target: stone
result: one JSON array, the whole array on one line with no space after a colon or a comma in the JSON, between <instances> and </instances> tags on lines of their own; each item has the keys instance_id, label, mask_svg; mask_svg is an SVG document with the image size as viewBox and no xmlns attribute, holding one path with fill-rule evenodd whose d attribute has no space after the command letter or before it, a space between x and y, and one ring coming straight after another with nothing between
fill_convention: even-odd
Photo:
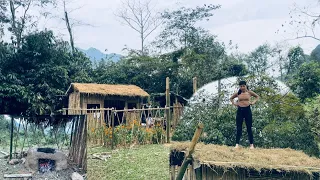
<instances>
[{"instance_id":1,"label":"stone","mask_svg":"<svg viewBox=\"0 0 320 180\"><path fill-rule=\"evenodd\" d=\"M84 180L83 176L82 176L78 173L77 172L73 172L71 177L72 179L73 180Z\"/></svg>"},{"instance_id":2,"label":"stone","mask_svg":"<svg viewBox=\"0 0 320 180\"><path fill-rule=\"evenodd\" d=\"M39 166L38 165L39 159L47 159L54 160L55 162L55 170L60 171L58 170L63 170L68 168L67 160L67 156L62 152L58 150L57 150L53 153L51 153L37 152L37 148L30 148L27 153L25 164L25 167L34 171L38 171Z\"/></svg>"},{"instance_id":3,"label":"stone","mask_svg":"<svg viewBox=\"0 0 320 180\"><path fill-rule=\"evenodd\" d=\"M20 163L22 161L18 159L13 159L9 161L10 166L11 165L15 165Z\"/></svg>"},{"instance_id":4,"label":"stone","mask_svg":"<svg viewBox=\"0 0 320 180\"><path fill-rule=\"evenodd\" d=\"M26 160L25 158L21 158L21 160L22 162L20 163L25 164Z\"/></svg>"}]
</instances>

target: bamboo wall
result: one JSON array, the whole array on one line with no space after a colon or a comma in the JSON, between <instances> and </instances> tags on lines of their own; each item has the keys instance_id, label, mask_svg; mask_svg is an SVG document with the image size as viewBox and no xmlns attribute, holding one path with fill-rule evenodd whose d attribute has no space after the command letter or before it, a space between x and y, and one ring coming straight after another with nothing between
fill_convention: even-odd
<instances>
[{"instance_id":1,"label":"bamboo wall","mask_svg":"<svg viewBox=\"0 0 320 180\"><path fill-rule=\"evenodd\" d=\"M105 96L85 94L81 94L78 92L74 92L69 94L68 102L68 106L67 110L69 115L78 115L85 114L87 119L87 127L89 138L89 143L97 145L104 145L104 136L103 129L111 126L111 108L120 109L127 108L129 103L133 105L137 108L140 106L140 98L133 98L119 97ZM125 116L129 117L129 120L138 119L138 115L135 113L130 113L130 112L120 117L115 117L116 124L122 124ZM96 104L101 107L92 107L88 109L88 104ZM63 113L66 114L66 111ZM104 103L107 102L107 104Z\"/></svg>"},{"instance_id":2,"label":"bamboo wall","mask_svg":"<svg viewBox=\"0 0 320 180\"><path fill-rule=\"evenodd\" d=\"M172 121L172 125L173 129L175 129L179 122L179 121L183 114L183 106L178 102L179 103L175 103L173 106L173 110Z\"/></svg>"},{"instance_id":3,"label":"bamboo wall","mask_svg":"<svg viewBox=\"0 0 320 180\"><path fill-rule=\"evenodd\" d=\"M98 145L105 145L105 134L106 128L112 127L111 122L112 116L111 109L121 110L114 114L114 120L115 126L120 125L127 125L131 123L135 120L141 123L142 112L145 112L144 117L148 117L147 110L142 110L138 111L132 108L140 109L142 101L140 97L138 98L133 98L106 96L95 95L85 94L81 94L77 92L69 93L69 97L68 101L69 105L67 109L69 115L86 115L88 136L88 143L93 146ZM171 107L171 113L170 120L173 130L176 127L182 115L183 111L183 106L179 103L175 103L173 107ZM164 120L163 115L157 114L159 115L153 114L152 119L163 124ZM88 104L95 104L99 105L98 109L94 109L97 107L91 107L88 110Z\"/></svg>"},{"instance_id":4,"label":"bamboo wall","mask_svg":"<svg viewBox=\"0 0 320 180\"><path fill-rule=\"evenodd\" d=\"M69 159L74 163L80 168L84 169L86 172L87 166L87 123L85 115L83 115L73 120L73 121L71 146L69 152Z\"/></svg>"},{"instance_id":5,"label":"bamboo wall","mask_svg":"<svg viewBox=\"0 0 320 180\"><path fill-rule=\"evenodd\" d=\"M86 109L84 112L87 116L87 125L90 132L88 132L92 134L89 143L102 144L103 144L103 133L91 133L91 132L98 131L103 131L103 127L106 127L105 118L105 113L107 113L104 109L104 96L94 95L87 95L83 94L82 97L82 109ZM91 110L87 109L88 103L89 104L97 104L101 107L92 107L95 108Z\"/></svg>"},{"instance_id":6,"label":"bamboo wall","mask_svg":"<svg viewBox=\"0 0 320 180\"><path fill-rule=\"evenodd\" d=\"M69 94L68 101L68 107L70 110L68 112L69 116L70 115L78 114L77 110L76 112L75 109L79 109L81 108L80 105L80 93L76 92L72 92L74 93Z\"/></svg>"}]
</instances>

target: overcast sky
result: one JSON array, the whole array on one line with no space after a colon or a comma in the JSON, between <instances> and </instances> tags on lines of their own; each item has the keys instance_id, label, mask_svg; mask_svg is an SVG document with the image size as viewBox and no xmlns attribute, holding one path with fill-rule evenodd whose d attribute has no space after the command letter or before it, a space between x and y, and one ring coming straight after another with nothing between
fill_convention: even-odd
<instances>
[{"instance_id":1,"label":"overcast sky","mask_svg":"<svg viewBox=\"0 0 320 180\"><path fill-rule=\"evenodd\" d=\"M211 33L217 35L219 40L227 43L231 40L238 45L241 52L248 52L260 45L266 42L272 44L296 37L289 28L285 34L281 25L288 21L290 16L289 13L295 3L301 6L315 6L318 0L269 0L265 1L259 0L163 0L154 0L159 10L168 9L172 9L181 6L193 7L211 3L221 5L221 9L215 11L214 16L208 21L201 23L201 26L211 31ZM108 53L117 53L121 54L125 45L137 49L140 47L138 34L133 30L128 27L121 24L116 18L114 14L121 4L121 0L75 0L67 6L69 10L80 7L82 7L73 11L69 16L74 19L93 25L94 26L79 26L74 28L75 44L79 47L85 49L90 47L94 47L102 51L108 48ZM50 19L40 23L39 28L44 28L53 29L57 35L61 35L67 40L66 31L64 22L58 19ZM301 39L287 42L291 45L301 44L305 51L308 53L319 43L311 39ZM62 8L51 11L54 15L63 15ZM149 40L153 39L159 31L149 36ZM279 28L281 33L275 33Z\"/></svg>"}]
</instances>

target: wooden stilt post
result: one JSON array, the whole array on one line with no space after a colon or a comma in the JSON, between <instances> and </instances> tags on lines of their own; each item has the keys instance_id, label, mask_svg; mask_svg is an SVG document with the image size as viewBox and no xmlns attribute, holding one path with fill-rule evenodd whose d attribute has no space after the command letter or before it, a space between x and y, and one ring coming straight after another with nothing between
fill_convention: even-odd
<instances>
[{"instance_id":1,"label":"wooden stilt post","mask_svg":"<svg viewBox=\"0 0 320 180\"><path fill-rule=\"evenodd\" d=\"M170 120L170 85L169 87L170 83L169 77L167 77L166 80L166 107L169 109L166 109L166 126L167 130L166 128L167 134L167 143L170 143L170 129L171 125Z\"/></svg>"},{"instance_id":2,"label":"wooden stilt post","mask_svg":"<svg viewBox=\"0 0 320 180\"><path fill-rule=\"evenodd\" d=\"M189 145L189 150L186 155L182 164L179 173L178 171L178 175L176 179L177 180L182 180L186 170L188 166L192 161L192 155L194 151L196 144L198 141L202 132L203 127L204 127L202 123L199 123L194 135L191 142L190 147Z\"/></svg>"},{"instance_id":3,"label":"wooden stilt post","mask_svg":"<svg viewBox=\"0 0 320 180\"><path fill-rule=\"evenodd\" d=\"M114 149L115 144L114 131L114 127L115 129L114 124L114 118L115 114L113 110L111 112L111 117L112 123L111 121L112 125L112 149Z\"/></svg>"},{"instance_id":4,"label":"wooden stilt post","mask_svg":"<svg viewBox=\"0 0 320 180\"><path fill-rule=\"evenodd\" d=\"M193 92L194 94L197 90L197 77L194 77L193 80Z\"/></svg>"}]
</instances>

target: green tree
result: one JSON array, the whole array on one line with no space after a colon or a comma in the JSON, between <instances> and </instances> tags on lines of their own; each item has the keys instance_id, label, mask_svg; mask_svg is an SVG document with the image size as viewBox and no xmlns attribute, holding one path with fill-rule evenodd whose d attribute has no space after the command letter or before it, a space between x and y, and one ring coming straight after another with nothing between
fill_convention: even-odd
<instances>
[{"instance_id":1,"label":"green tree","mask_svg":"<svg viewBox=\"0 0 320 180\"><path fill-rule=\"evenodd\" d=\"M310 56L311 60L316 61L320 63L320 45L318 45L311 53L311 58Z\"/></svg>"},{"instance_id":2,"label":"green tree","mask_svg":"<svg viewBox=\"0 0 320 180\"><path fill-rule=\"evenodd\" d=\"M117 63L110 61L104 61L100 62L99 66L95 70L95 78L96 82L100 83L115 84L133 84L137 85L141 87L150 93L161 92L165 92L165 77L172 77L172 69L173 63L166 60L162 60L158 58L145 56L132 56L121 60Z\"/></svg>"},{"instance_id":3,"label":"green tree","mask_svg":"<svg viewBox=\"0 0 320 180\"><path fill-rule=\"evenodd\" d=\"M55 96L64 94L70 83L76 81L85 82L90 80L88 73L90 70L91 65L89 60L80 54L75 59L69 48L71 47L67 43L56 38L51 31L45 31L31 34L26 37L18 51L5 59L1 65L2 73L6 75L5 77L1 79L0 88L0 98L1 106L11 113L21 114L49 114L53 111L55 104Z\"/></svg>"},{"instance_id":4,"label":"green tree","mask_svg":"<svg viewBox=\"0 0 320 180\"><path fill-rule=\"evenodd\" d=\"M9 22L8 21L6 14L7 10L7 1L0 1L0 39L4 34L4 25Z\"/></svg>"},{"instance_id":5,"label":"green tree","mask_svg":"<svg viewBox=\"0 0 320 180\"><path fill-rule=\"evenodd\" d=\"M297 93L300 98L304 101L307 98L311 98L316 96L320 91L320 64L316 62L309 62L311 63L306 63L302 64L302 65L297 72L293 77L294 80L291 86L292 90L296 93Z\"/></svg>"},{"instance_id":6,"label":"green tree","mask_svg":"<svg viewBox=\"0 0 320 180\"><path fill-rule=\"evenodd\" d=\"M303 50L300 46L296 46L298 47L291 48L288 53L287 60L288 58L288 61L285 68L287 69L287 75L289 76L295 73L304 62L306 62L306 58Z\"/></svg>"},{"instance_id":7,"label":"green tree","mask_svg":"<svg viewBox=\"0 0 320 180\"><path fill-rule=\"evenodd\" d=\"M196 27L196 23L204 20L208 20L213 15L212 11L220 8L220 5L213 5L205 5L201 7L197 6L196 8L188 8L182 7L176 10L170 11L165 11L162 13L162 17L164 20L163 25L164 23L164 28L161 32L158 38L157 43L159 48L170 49L179 49L180 47L185 48L189 47L190 43L196 39L199 33L197 33L203 29Z\"/></svg>"},{"instance_id":8,"label":"green tree","mask_svg":"<svg viewBox=\"0 0 320 180\"><path fill-rule=\"evenodd\" d=\"M310 124L311 124L312 130L317 137L319 142L320 140L320 95L317 96L317 97L309 99L307 99L305 104L304 107L304 108L306 112L307 118Z\"/></svg>"},{"instance_id":9,"label":"green tree","mask_svg":"<svg viewBox=\"0 0 320 180\"><path fill-rule=\"evenodd\" d=\"M263 74L266 74L266 71L272 66L269 64L269 60L275 56L276 51L267 44L265 44L260 46L250 53L245 59L249 72L250 73L254 75L259 76Z\"/></svg>"},{"instance_id":10,"label":"green tree","mask_svg":"<svg viewBox=\"0 0 320 180\"><path fill-rule=\"evenodd\" d=\"M43 12L39 11L40 13L36 15L34 12L32 13L33 8L39 8L39 6L43 10L47 5L52 4L54 5L56 1L52 0L8 0L9 2L7 5L7 9L9 9L10 13L6 16L8 20L9 26L8 30L12 33L11 39L12 41L12 45L17 48L20 48L27 28L32 28L37 26L38 21L34 21L35 17L39 16L46 17L48 16L49 12Z\"/></svg>"}]
</instances>

